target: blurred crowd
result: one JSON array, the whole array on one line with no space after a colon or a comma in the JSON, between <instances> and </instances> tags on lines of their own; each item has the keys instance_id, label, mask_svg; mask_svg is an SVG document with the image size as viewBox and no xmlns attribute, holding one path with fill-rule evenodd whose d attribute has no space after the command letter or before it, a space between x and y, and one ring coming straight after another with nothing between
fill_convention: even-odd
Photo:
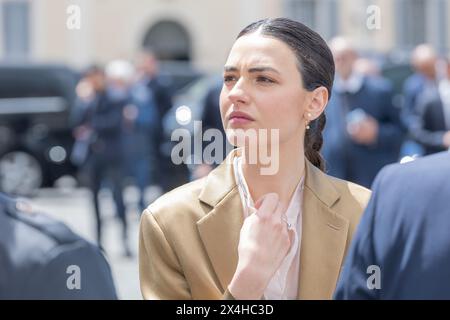
<instances>
[{"instance_id":1,"label":"blurred crowd","mask_svg":"<svg viewBox=\"0 0 450 320\"><path fill-rule=\"evenodd\" d=\"M147 186L157 185L160 160L159 149L161 142L162 118L172 105L169 90L159 80L157 74L157 62L151 51L141 53L134 65L124 60L115 60L106 65L104 69L98 66L89 67L76 87L77 99L71 118L75 142L71 156L71 161L80 168L84 182L92 191L97 227L97 239L100 246L102 242L102 222L98 195L103 186L111 189L118 217L122 225L122 235L124 255L131 255L128 243L126 208L123 196L125 184L131 179L138 188L140 193L138 210L142 212L146 206L145 193Z\"/></svg>"},{"instance_id":2,"label":"blurred crowd","mask_svg":"<svg viewBox=\"0 0 450 320\"><path fill-rule=\"evenodd\" d=\"M343 38L335 38L329 43L335 59L336 74L333 92L326 110L327 122L324 133L324 145L322 151L328 166L328 174L360 184L370 188L375 177L382 167L390 163L410 160L417 157L446 150L450 148L450 67L449 60L438 55L433 47L427 44L421 44L413 50L410 63L414 73L403 81L402 99L395 101L393 83L382 76L380 70L374 61L360 57L350 42Z\"/></svg>"}]
</instances>

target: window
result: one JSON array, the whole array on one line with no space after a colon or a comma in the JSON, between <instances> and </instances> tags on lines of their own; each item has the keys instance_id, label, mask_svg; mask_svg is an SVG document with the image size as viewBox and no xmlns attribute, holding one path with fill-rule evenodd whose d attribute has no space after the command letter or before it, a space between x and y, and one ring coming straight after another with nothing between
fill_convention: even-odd
<instances>
[{"instance_id":1,"label":"window","mask_svg":"<svg viewBox=\"0 0 450 320\"><path fill-rule=\"evenodd\" d=\"M20 59L28 56L30 47L30 18L29 5L28 1L16 0L13 1L10 0L6 1L0 1L0 19L3 43L4 58L12 59Z\"/></svg>"},{"instance_id":2,"label":"window","mask_svg":"<svg viewBox=\"0 0 450 320\"><path fill-rule=\"evenodd\" d=\"M297 21L301 22L319 33L323 38L327 40L337 35L338 31L338 20L339 22L337 0L284 0L284 10L285 16Z\"/></svg>"},{"instance_id":3,"label":"window","mask_svg":"<svg viewBox=\"0 0 450 320\"><path fill-rule=\"evenodd\" d=\"M437 50L443 53L448 49L447 38L447 14L448 10L447 5L447 0L396 0L397 36L397 43L401 49L409 50L421 43L430 43L435 46Z\"/></svg>"},{"instance_id":4,"label":"window","mask_svg":"<svg viewBox=\"0 0 450 320\"><path fill-rule=\"evenodd\" d=\"M151 27L147 32L144 38L143 45L145 47L149 47L154 50L158 58L165 60L190 60L191 50L191 44L189 35L186 29L180 24L174 21L160 21Z\"/></svg>"},{"instance_id":5,"label":"window","mask_svg":"<svg viewBox=\"0 0 450 320\"><path fill-rule=\"evenodd\" d=\"M425 30L426 22L426 5L425 0L397 0L396 3L397 20L399 24L397 27L397 40L398 45L405 49L411 49L418 44L426 42L426 34Z\"/></svg>"},{"instance_id":6,"label":"window","mask_svg":"<svg viewBox=\"0 0 450 320\"><path fill-rule=\"evenodd\" d=\"M290 18L298 21L304 24L313 29L315 29L316 25L316 18L315 20L316 12L316 0L287 0L285 9L286 15Z\"/></svg>"},{"instance_id":7,"label":"window","mask_svg":"<svg viewBox=\"0 0 450 320\"><path fill-rule=\"evenodd\" d=\"M428 19L431 23L429 25L427 29L427 41L433 44L438 52L442 54L446 54L449 48L448 45L448 17L447 19L448 11L448 0L434 0L430 2L430 6L428 14Z\"/></svg>"}]
</instances>

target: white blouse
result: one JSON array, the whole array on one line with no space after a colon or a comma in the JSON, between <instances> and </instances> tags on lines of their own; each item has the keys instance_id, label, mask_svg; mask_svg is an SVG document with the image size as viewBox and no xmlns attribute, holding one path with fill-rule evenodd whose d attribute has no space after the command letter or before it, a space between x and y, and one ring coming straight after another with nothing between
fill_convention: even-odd
<instances>
[{"instance_id":1,"label":"white blouse","mask_svg":"<svg viewBox=\"0 0 450 320\"><path fill-rule=\"evenodd\" d=\"M302 207L303 195L304 177L298 184L289 204L286 214L288 222L293 227L294 236L294 240L288 252L281 265L272 278L264 292L264 298L270 300L292 300L297 299L298 293L299 268L300 264L300 249L302 225ZM254 207L254 202L249 192L248 186L245 180L242 169L242 160L240 156L235 156L233 165L235 177L238 185L241 201L243 205L244 219L257 210Z\"/></svg>"}]
</instances>

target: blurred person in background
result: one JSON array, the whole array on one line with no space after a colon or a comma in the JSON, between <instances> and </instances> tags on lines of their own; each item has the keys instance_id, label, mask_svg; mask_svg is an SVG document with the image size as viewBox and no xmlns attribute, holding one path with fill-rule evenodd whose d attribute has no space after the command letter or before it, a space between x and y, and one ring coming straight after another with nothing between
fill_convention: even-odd
<instances>
[{"instance_id":1,"label":"blurred person in background","mask_svg":"<svg viewBox=\"0 0 450 320\"><path fill-rule=\"evenodd\" d=\"M424 148L426 155L446 150L450 148L450 60L446 60L444 69L445 73L444 78L438 81L436 85L421 93L417 100L417 104L409 119L409 128L410 136Z\"/></svg>"},{"instance_id":2,"label":"blurred person in background","mask_svg":"<svg viewBox=\"0 0 450 320\"><path fill-rule=\"evenodd\" d=\"M78 108L75 125L74 134L77 143L86 144L87 148L83 162L89 181L89 187L92 192L96 224L97 238L98 244L102 246L102 218L99 201L99 192L103 186L109 186L112 192L113 199L116 209L116 214L122 224L122 240L124 255L130 256L131 252L128 245L128 235L125 204L123 196L124 180L124 154L122 137L123 133L123 118L124 108L128 103L129 99L128 92L128 84L134 72L125 61L113 61L106 67L106 78L103 70L96 67L88 70L84 79L77 88L78 100ZM75 144L74 153L78 150Z\"/></svg>"},{"instance_id":3,"label":"blurred person in background","mask_svg":"<svg viewBox=\"0 0 450 320\"><path fill-rule=\"evenodd\" d=\"M384 165L398 161L399 149L403 139L403 130L400 123L399 110L392 105L392 85L386 80L380 77L374 77L362 74L356 70L354 65L358 58L358 54L347 39L341 38L336 38L331 41L330 46L334 56L336 68L336 78L332 96L326 109L327 121L324 132L324 141L323 154L327 164L328 174L360 184L369 188L378 172Z\"/></svg>"},{"instance_id":4,"label":"blurred person in background","mask_svg":"<svg viewBox=\"0 0 450 320\"><path fill-rule=\"evenodd\" d=\"M34 210L27 201L11 198L0 192L0 300L5 299L117 299L114 283L109 265L99 248L79 236L62 223Z\"/></svg>"},{"instance_id":5,"label":"blurred person in background","mask_svg":"<svg viewBox=\"0 0 450 320\"><path fill-rule=\"evenodd\" d=\"M163 117L172 106L172 100L171 93L169 88L170 84L159 76L159 63L157 58L151 49L149 48L140 52L137 58L136 65L139 80L152 92L157 105L160 117Z\"/></svg>"},{"instance_id":6,"label":"blurred person in background","mask_svg":"<svg viewBox=\"0 0 450 320\"><path fill-rule=\"evenodd\" d=\"M158 143L157 139L158 135L161 131L161 121L157 104L153 91L149 90L142 81L134 81L128 84L129 95L128 102L124 108L124 126L123 137L124 151L126 155L125 160L128 175L132 177L134 181L137 185L140 193L138 204L138 209L141 213L145 208L145 196L146 188L152 184L156 184L156 175L158 163Z\"/></svg>"},{"instance_id":7,"label":"blurred person in background","mask_svg":"<svg viewBox=\"0 0 450 320\"><path fill-rule=\"evenodd\" d=\"M220 94L223 84L223 80L221 79L212 84L208 90L203 100L202 113L201 122L202 120L202 127L203 133L209 129L216 129L220 131L222 135L223 141L223 154L219 155L224 159L226 157L227 143L226 135L223 127L220 112ZM208 175L209 172L218 165L214 163L206 163L205 158L203 163L195 167L192 175L192 179L198 179ZM204 150L209 141L203 141L203 146L202 150Z\"/></svg>"},{"instance_id":8,"label":"blurred person in background","mask_svg":"<svg viewBox=\"0 0 450 320\"><path fill-rule=\"evenodd\" d=\"M436 69L436 65L438 58L434 48L428 44L421 44L414 49L411 56L411 65L415 72L405 80L403 92L404 92L404 107L406 111L411 112L415 109L417 97L425 90L428 88L435 88L437 78Z\"/></svg>"},{"instance_id":9,"label":"blurred person in background","mask_svg":"<svg viewBox=\"0 0 450 320\"><path fill-rule=\"evenodd\" d=\"M138 82L143 86L147 88L155 106L157 107L158 115L157 129L153 140L155 141L157 153L157 158L152 158L158 161L152 164L151 171L152 169L151 176L164 188L165 183L163 171L165 158L162 153L162 146L164 142L163 125L163 119L166 114L172 107L172 94L169 88L170 84L159 76L159 63L156 56L150 48L147 48L140 52L136 61L136 66L138 78Z\"/></svg>"},{"instance_id":10,"label":"blurred person in background","mask_svg":"<svg viewBox=\"0 0 450 320\"><path fill-rule=\"evenodd\" d=\"M420 44L412 51L410 63L413 69L414 73L406 79L403 85L403 105L401 115L402 122L405 128L408 128L409 133L415 130L417 119L415 114L418 110L417 109L418 97L426 91L435 91L437 78L436 65L438 58L434 48L428 44ZM417 138L412 137L411 133L402 146L401 151L401 156L421 155L427 152L424 148L422 144L417 142Z\"/></svg>"},{"instance_id":11,"label":"blurred person in background","mask_svg":"<svg viewBox=\"0 0 450 320\"><path fill-rule=\"evenodd\" d=\"M365 76L372 77L381 77L381 73L380 69L376 63L376 62L369 58L358 57L354 64L354 69L356 73L359 73Z\"/></svg>"}]
</instances>

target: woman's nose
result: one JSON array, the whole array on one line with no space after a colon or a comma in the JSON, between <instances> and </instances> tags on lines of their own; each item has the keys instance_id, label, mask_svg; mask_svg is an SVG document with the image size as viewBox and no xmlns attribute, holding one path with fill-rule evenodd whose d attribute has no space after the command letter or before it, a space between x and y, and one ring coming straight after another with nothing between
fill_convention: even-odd
<instances>
[{"instance_id":1,"label":"woman's nose","mask_svg":"<svg viewBox=\"0 0 450 320\"><path fill-rule=\"evenodd\" d=\"M244 87L244 83L243 83L242 79L239 79L230 91L228 95L229 98L233 104L240 103L247 103L248 101L248 96Z\"/></svg>"}]
</instances>

